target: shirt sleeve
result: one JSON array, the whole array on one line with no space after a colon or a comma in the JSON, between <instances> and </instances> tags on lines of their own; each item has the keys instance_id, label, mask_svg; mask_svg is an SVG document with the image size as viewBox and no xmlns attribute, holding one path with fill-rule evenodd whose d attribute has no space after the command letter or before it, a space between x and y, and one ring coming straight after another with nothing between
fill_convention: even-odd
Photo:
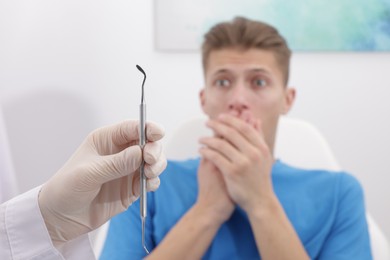
<instances>
[{"instance_id":1,"label":"shirt sleeve","mask_svg":"<svg viewBox=\"0 0 390 260\"><path fill-rule=\"evenodd\" d=\"M104 260L116 259L120 260L135 259L143 259L147 255L142 245L142 226L140 215L140 200L136 200L128 209L128 210L118 215L111 219L105 243L99 259ZM145 243L150 253L155 246L152 236L153 229L152 226L153 213L151 209L152 201L151 201L153 197L148 192L148 214L145 225Z\"/></svg>"},{"instance_id":2,"label":"shirt sleeve","mask_svg":"<svg viewBox=\"0 0 390 260\"><path fill-rule=\"evenodd\" d=\"M329 235L320 253L319 259L332 259L336 260L349 259L353 259L357 260L364 259L372 259L366 214L363 191L359 182L352 176L348 174L340 173L338 187L336 196L337 196L339 203L337 207L337 214L335 222Z\"/></svg>"},{"instance_id":3,"label":"shirt sleeve","mask_svg":"<svg viewBox=\"0 0 390 260\"><path fill-rule=\"evenodd\" d=\"M95 259L95 257L87 234L76 239L63 244L60 248L54 247L41 214L38 203L38 195L41 187L38 187L18 196L7 202L0 205L0 259L67 259L71 260L76 259Z\"/></svg>"}]
</instances>

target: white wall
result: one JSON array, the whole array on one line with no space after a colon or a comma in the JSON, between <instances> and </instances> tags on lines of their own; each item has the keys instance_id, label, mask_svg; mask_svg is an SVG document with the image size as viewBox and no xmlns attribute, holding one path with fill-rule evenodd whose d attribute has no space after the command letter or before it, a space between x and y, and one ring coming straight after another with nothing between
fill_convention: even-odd
<instances>
[{"instance_id":1,"label":"white wall","mask_svg":"<svg viewBox=\"0 0 390 260\"><path fill-rule=\"evenodd\" d=\"M166 127L167 135L185 118L200 113L197 97L202 81L199 53L161 53L154 50L153 23L153 2L144 0L122 1L95 1L89 0L69 1L38 0L34 1L0 1L0 99L8 129L12 154L22 192L41 183L54 173L92 129L124 119L137 117L142 77L135 67L138 63L147 71L146 94L149 119L160 122ZM317 125L329 141L341 165L360 179L365 190L368 209L390 239L390 208L388 202L390 195L390 173L388 160L390 143L390 78L390 53L296 53L293 58L290 84L298 89L297 103L290 116L306 119Z\"/></svg>"}]
</instances>

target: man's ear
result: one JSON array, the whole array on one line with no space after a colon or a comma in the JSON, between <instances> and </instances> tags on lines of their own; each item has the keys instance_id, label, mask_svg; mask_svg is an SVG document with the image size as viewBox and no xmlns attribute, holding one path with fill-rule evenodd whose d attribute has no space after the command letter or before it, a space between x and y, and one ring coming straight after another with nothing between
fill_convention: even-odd
<instances>
[{"instance_id":1,"label":"man's ear","mask_svg":"<svg viewBox=\"0 0 390 260\"><path fill-rule=\"evenodd\" d=\"M291 87L287 87L285 90L285 97L282 113L284 115L288 113L291 109L294 103L296 96L296 89Z\"/></svg>"},{"instance_id":2,"label":"man's ear","mask_svg":"<svg viewBox=\"0 0 390 260\"><path fill-rule=\"evenodd\" d=\"M199 94L199 98L201 107L203 111L204 113L205 111L205 106L206 100L205 93L205 89L204 87L200 90Z\"/></svg>"}]
</instances>

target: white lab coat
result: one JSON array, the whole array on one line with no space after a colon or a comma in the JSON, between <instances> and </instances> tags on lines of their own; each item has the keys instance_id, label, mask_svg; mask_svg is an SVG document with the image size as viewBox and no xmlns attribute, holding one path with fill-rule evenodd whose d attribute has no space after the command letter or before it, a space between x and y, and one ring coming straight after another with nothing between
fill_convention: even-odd
<instances>
[{"instance_id":1,"label":"white lab coat","mask_svg":"<svg viewBox=\"0 0 390 260\"><path fill-rule=\"evenodd\" d=\"M38 205L38 195L41 187L37 187L6 202L0 205L0 259L4 260L11 259L37 259L41 260L64 259L85 259L87 260L95 258L88 235L88 234L82 236L65 244L60 248L54 247L47 230Z\"/></svg>"}]
</instances>

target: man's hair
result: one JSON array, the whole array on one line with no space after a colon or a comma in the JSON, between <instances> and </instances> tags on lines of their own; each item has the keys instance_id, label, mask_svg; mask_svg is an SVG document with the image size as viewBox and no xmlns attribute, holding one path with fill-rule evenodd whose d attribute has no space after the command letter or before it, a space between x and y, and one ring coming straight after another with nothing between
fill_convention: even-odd
<instances>
[{"instance_id":1,"label":"man's hair","mask_svg":"<svg viewBox=\"0 0 390 260\"><path fill-rule=\"evenodd\" d=\"M263 22L256 21L241 17L235 17L232 21L219 23L212 27L204 36L204 41L202 45L202 62L204 71L206 71L208 60L211 52L217 50L229 48L236 48L240 50L258 49L270 51L273 53L279 65L284 77L284 82L287 86L289 75L289 67L291 52L286 41L278 32L275 28Z\"/></svg>"}]
</instances>

